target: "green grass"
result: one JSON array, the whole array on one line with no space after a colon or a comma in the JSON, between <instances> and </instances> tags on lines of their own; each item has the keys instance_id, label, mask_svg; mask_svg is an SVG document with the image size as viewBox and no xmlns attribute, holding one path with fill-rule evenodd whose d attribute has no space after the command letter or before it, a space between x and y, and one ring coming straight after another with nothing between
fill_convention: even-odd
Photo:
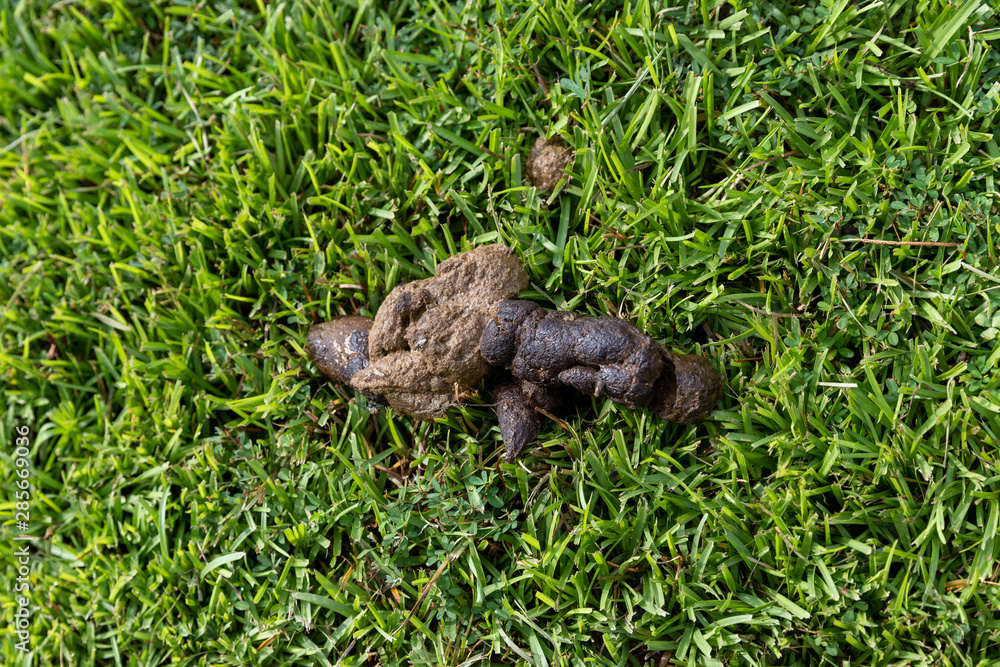
<instances>
[{"instance_id":1,"label":"green grass","mask_svg":"<svg viewBox=\"0 0 1000 667\"><path fill-rule=\"evenodd\" d=\"M2 489L0 654L8 665L980 665L1000 658L1000 218L997 186L1000 34L991 3L979 0L792 3L706 0L700 3L520 1L242 3L0 2L0 483ZM596 399L581 398L515 465L499 464L502 448L487 391L437 424L366 410L362 398L323 379L302 355L309 326L343 313L372 315L394 285L433 274L437 263L465 249L494 241L512 245L532 276L526 296L554 308L625 317L674 350L708 355L727 378L727 393L711 420L682 427ZM31 658L16 650L15 427L31 426ZM555 195L537 193L522 176L536 134L560 134L577 150L571 180Z\"/></svg>"}]
</instances>

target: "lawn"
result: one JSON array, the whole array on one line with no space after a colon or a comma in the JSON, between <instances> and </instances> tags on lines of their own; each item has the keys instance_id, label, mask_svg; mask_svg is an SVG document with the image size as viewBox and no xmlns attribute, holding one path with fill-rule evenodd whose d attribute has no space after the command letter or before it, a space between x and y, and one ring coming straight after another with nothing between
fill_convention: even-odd
<instances>
[{"instance_id":1,"label":"lawn","mask_svg":"<svg viewBox=\"0 0 1000 667\"><path fill-rule=\"evenodd\" d=\"M987 665L1000 661L1000 150L1000 31L994 3L977 0L611 2L434 0L199 3L0 0L0 572L0 662L6 665L504 665ZM387 409L371 415L363 397L324 378L303 354L308 327L346 313L372 316L394 285L433 275L437 264L464 250L498 241L512 247L531 275L524 297L551 309L625 318L674 351L707 356L727 380L723 400L707 421L679 426L601 399L578 395L514 464L506 464L487 383L443 420L424 423ZM566 182L542 193L525 180L525 160L538 135L561 136L576 153Z\"/></svg>"}]
</instances>

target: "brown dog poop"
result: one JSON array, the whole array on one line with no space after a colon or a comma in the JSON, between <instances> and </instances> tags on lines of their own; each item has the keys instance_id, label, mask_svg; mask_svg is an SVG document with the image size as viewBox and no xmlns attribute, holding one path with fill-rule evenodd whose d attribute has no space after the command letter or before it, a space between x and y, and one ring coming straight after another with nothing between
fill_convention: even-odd
<instances>
[{"instance_id":1,"label":"brown dog poop","mask_svg":"<svg viewBox=\"0 0 1000 667\"><path fill-rule=\"evenodd\" d=\"M557 136L550 140L546 140L543 136L537 139L529 155L526 165L526 174L530 182L541 191L552 191L564 175L566 168L573 160L573 152L566 147L562 138Z\"/></svg>"},{"instance_id":2,"label":"brown dog poop","mask_svg":"<svg viewBox=\"0 0 1000 667\"><path fill-rule=\"evenodd\" d=\"M344 316L313 327L309 332L307 338L307 354L321 372L339 383L351 386L351 381L354 375L369 365L369 336L373 323L373 319L357 316ZM362 392L369 400L382 405L386 405L385 397L369 392Z\"/></svg>"},{"instance_id":3,"label":"brown dog poop","mask_svg":"<svg viewBox=\"0 0 1000 667\"><path fill-rule=\"evenodd\" d=\"M508 406L515 399L526 405L538 402L535 396L552 394L559 387L568 387L633 408L649 407L661 418L680 423L688 423L706 418L714 410L723 392L722 377L705 357L670 352L627 321L612 317L581 317L571 313L546 311L530 301L509 300L502 303L484 331L480 349L488 363L508 369L517 383L532 390L524 392L524 399L517 399L512 389L503 388L497 400L502 432L507 449L507 457L510 461L538 432L533 422L537 418L523 409Z\"/></svg>"},{"instance_id":4,"label":"brown dog poop","mask_svg":"<svg viewBox=\"0 0 1000 667\"><path fill-rule=\"evenodd\" d=\"M492 393L507 460L513 461L526 445L534 441L541 429L541 414L539 410L552 411L559 403L558 390L526 382L508 381L495 388Z\"/></svg>"},{"instance_id":5,"label":"brown dog poop","mask_svg":"<svg viewBox=\"0 0 1000 667\"><path fill-rule=\"evenodd\" d=\"M626 321L611 317L580 317L571 313L546 311L531 302L511 299L528 286L528 276L510 248L494 244L463 253L439 264L437 276L393 288L373 320L352 315L313 327L308 334L308 356L325 375L364 394L373 404L387 404L397 410L426 420L442 416L447 408L460 402L483 378L491 366L508 370L510 376L492 392L508 460L513 460L541 431L540 413L553 410L567 387L633 408L649 408L662 418L683 424L706 418L714 409L723 391L722 377L705 357L672 353Z\"/></svg>"},{"instance_id":6,"label":"brown dog poop","mask_svg":"<svg viewBox=\"0 0 1000 667\"><path fill-rule=\"evenodd\" d=\"M331 323L317 325L309 333L310 357L334 358L326 366L316 365L328 376L370 397L381 397L395 410L424 419L441 417L449 406L458 403L485 375L489 367L479 352L479 344L484 328L500 302L515 296L528 285L528 278L521 263L505 245L489 245L460 254L441 263L435 277L404 284L393 289L379 309L368 333L367 363L361 363L359 351L347 362L335 354L320 354L321 350L355 350L344 339L355 331L343 325L327 329Z\"/></svg>"}]
</instances>

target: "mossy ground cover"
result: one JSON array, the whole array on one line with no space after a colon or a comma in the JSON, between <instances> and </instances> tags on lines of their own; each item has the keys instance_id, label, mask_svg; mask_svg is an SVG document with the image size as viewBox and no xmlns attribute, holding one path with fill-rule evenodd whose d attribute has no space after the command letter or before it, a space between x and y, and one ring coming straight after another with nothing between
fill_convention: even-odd
<instances>
[{"instance_id":1,"label":"mossy ground cover","mask_svg":"<svg viewBox=\"0 0 1000 667\"><path fill-rule=\"evenodd\" d=\"M0 483L3 487L1 656L8 665L975 665L1000 658L1000 345L1000 222L997 190L1000 35L992 3L976 0L761 2L390 1L270 3L9 2L0 1ZM626 318L674 350L708 355L729 383L720 407L705 423L681 426L583 396L514 464L505 464L486 389L439 423L368 411L363 398L323 380L302 353L308 327L341 314L372 315L394 285L433 274L436 264L464 249L492 242L508 243L529 268L529 297L549 308ZM525 158L539 133L562 136L576 151L570 179L554 193L538 193L525 179ZM30 533L30 658L16 649L16 535ZM16 527L17 427L30 426L30 526Z\"/></svg>"}]
</instances>

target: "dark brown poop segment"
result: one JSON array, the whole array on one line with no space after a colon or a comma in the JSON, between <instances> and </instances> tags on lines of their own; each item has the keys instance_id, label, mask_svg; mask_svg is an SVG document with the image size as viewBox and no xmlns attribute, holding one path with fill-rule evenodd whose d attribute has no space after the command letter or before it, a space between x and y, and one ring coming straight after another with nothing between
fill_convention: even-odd
<instances>
[{"instance_id":1,"label":"dark brown poop segment","mask_svg":"<svg viewBox=\"0 0 1000 667\"><path fill-rule=\"evenodd\" d=\"M642 333L631 323L613 317L582 317L563 312L547 312L531 302L512 300L501 303L496 314L486 326L480 345L482 355L490 364L507 368L519 383L548 388L566 386L634 408L649 407L662 418L681 423L702 420L713 411L722 393L722 378L705 357L672 353ZM537 434L530 395L522 401L530 410L509 406L518 398L513 390L505 388L497 400L506 416L501 421L501 430L506 444L508 432L517 440L506 449L509 461Z\"/></svg>"},{"instance_id":2,"label":"dark brown poop segment","mask_svg":"<svg viewBox=\"0 0 1000 667\"><path fill-rule=\"evenodd\" d=\"M358 316L344 316L313 327L309 332L307 338L307 351L309 359L315 363L321 372L338 382L353 387L351 380L354 375L369 365L369 334L374 321L369 318ZM386 404L385 399L381 396L367 392L363 392L369 400L382 405Z\"/></svg>"},{"instance_id":3,"label":"dark brown poop segment","mask_svg":"<svg viewBox=\"0 0 1000 667\"><path fill-rule=\"evenodd\" d=\"M526 165L526 174L530 182L541 191L552 191L565 174L566 167L573 161L573 152L565 147L564 140L557 136L550 140L540 136L536 141L529 155Z\"/></svg>"},{"instance_id":4,"label":"dark brown poop segment","mask_svg":"<svg viewBox=\"0 0 1000 667\"><path fill-rule=\"evenodd\" d=\"M492 391L492 393L507 460L513 461L527 443L533 442L541 430L541 417L521 388L520 384L513 382L506 382Z\"/></svg>"},{"instance_id":5,"label":"dark brown poop segment","mask_svg":"<svg viewBox=\"0 0 1000 667\"><path fill-rule=\"evenodd\" d=\"M661 346L660 350L666 364L666 368L657 387L653 401L650 406L659 417L677 423L689 423L705 419L714 411L723 393L723 382L721 376L704 356L671 353Z\"/></svg>"},{"instance_id":6,"label":"dark brown poop segment","mask_svg":"<svg viewBox=\"0 0 1000 667\"><path fill-rule=\"evenodd\" d=\"M534 441L541 429L541 416L536 407L548 411L554 409L558 404L558 390L525 382L512 382L508 381L493 390L492 394L508 461L513 461L526 445Z\"/></svg>"}]
</instances>

